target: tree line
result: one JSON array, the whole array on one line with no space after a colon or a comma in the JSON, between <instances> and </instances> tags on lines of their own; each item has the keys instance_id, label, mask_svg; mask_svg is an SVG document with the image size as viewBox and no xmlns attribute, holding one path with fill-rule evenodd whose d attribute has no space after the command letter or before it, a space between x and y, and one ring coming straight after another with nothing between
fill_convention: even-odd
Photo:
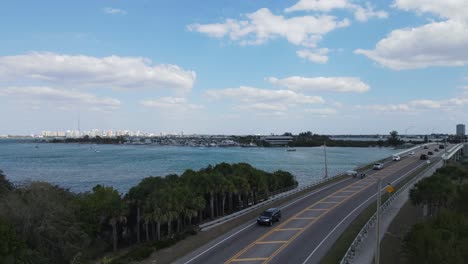
<instances>
[{"instance_id":1,"label":"tree line","mask_svg":"<svg viewBox=\"0 0 468 264\"><path fill-rule=\"evenodd\" d=\"M413 226L405 239L405 252L407 257L408 263L426 263L430 264L447 263L465 263L468 258L468 182L468 171L465 167L451 165L438 169L434 175L424 179L417 183L410 191L410 199L413 204L424 207L426 212L426 216L424 221Z\"/></svg>"},{"instance_id":2,"label":"tree line","mask_svg":"<svg viewBox=\"0 0 468 264\"><path fill-rule=\"evenodd\" d=\"M108 251L143 243L151 243L168 240L172 241L189 230L194 233L198 224L223 216L250 206L268 198L272 192L281 191L285 188L298 186L291 173L280 171L270 173L255 168L245 163L232 164L222 163L215 166L209 166L198 171L187 170L181 175L170 174L164 177L148 177L132 188L124 195L119 194L113 187L98 185L88 192L82 193L73 193L66 189L43 182L31 182L17 187L9 182L0 170L0 263L80 263L97 257Z\"/></svg>"}]
</instances>

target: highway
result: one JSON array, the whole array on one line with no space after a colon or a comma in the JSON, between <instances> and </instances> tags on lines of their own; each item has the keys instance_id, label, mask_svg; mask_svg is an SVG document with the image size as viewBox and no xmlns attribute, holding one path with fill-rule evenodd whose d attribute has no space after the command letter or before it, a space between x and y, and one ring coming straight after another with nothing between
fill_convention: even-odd
<instances>
[{"instance_id":1,"label":"highway","mask_svg":"<svg viewBox=\"0 0 468 264\"><path fill-rule=\"evenodd\" d=\"M219 263L318 263L345 229L359 214L363 210L376 199L377 183L378 179L382 179L383 183L390 183L394 184L424 165L427 161L419 160L420 154L431 151L435 154L430 159L438 159L444 151L434 152L435 144L427 149L419 148L413 156L406 155L401 157L401 161L386 160L383 170L370 171L365 179L349 178L328 185L313 191L289 203L280 206L282 213L282 220L271 227L257 225L254 219L205 245L193 252L176 261L175 263L198 263L202 264Z\"/></svg>"}]
</instances>

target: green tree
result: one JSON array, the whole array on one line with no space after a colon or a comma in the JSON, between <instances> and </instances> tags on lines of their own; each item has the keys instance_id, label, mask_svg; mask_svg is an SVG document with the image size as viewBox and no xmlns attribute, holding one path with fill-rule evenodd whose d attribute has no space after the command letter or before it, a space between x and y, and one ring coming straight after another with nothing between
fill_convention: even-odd
<instances>
[{"instance_id":1,"label":"green tree","mask_svg":"<svg viewBox=\"0 0 468 264\"><path fill-rule=\"evenodd\" d=\"M428 209L429 215L433 216L436 215L441 207L448 207L451 198L455 190L454 185L449 178L439 174L436 174L430 177L425 178L416 184L410 191L410 198L413 204L418 205L427 205Z\"/></svg>"},{"instance_id":2,"label":"green tree","mask_svg":"<svg viewBox=\"0 0 468 264\"><path fill-rule=\"evenodd\" d=\"M387 140L388 145L393 146L397 146L402 144L402 141L400 139L397 131L394 130L390 132L390 135L388 139Z\"/></svg>"},{"instance_id":3,"label":"green tree","mask_svg":"<svg viewBox=\"0 0 468 264\"><path fill-rule=\"evenodd\" d=\"M26 245L21 239L17 237L15 231L5 220L0 217L0 264L15 263L33 263L33 261L29 258Z\"/></svg>"},{"instance_id":4,"label":"green tree","mask_svg":"<svg viewBox=\"0 0 468 264\"><path fill-rule=\"evenodd\" d=\"M117 252L118 242L118 234L117 228L119 223L126 223L126 218L124 215L124 208L122 200L120 195L117 190L116 190L111 187L96 185L92 190L93 192L87 196L88 201L88 205L91 209L92 214L96 216L99 223L103 226L110 225L112 229L112 242L113 250Z\"/></svg>"},{"instance_id":5,"label":"green tree","mask_svg":"<svg viewBox=\"0 0 468 264\"><path fill-rule=\"evenodd\" d=\"M6 193L14 189L13 184L6 179L6 176L2 170L0 170L0 197L3 197L1 196L6 195Z\"/></svg>"}]
</instances>

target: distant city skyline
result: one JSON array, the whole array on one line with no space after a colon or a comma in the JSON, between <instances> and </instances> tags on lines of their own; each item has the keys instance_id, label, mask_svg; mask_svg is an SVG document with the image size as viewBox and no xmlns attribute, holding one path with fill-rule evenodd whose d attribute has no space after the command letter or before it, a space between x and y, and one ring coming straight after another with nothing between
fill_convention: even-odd
<instances>
[{"instance_id":1,"label":"distant city skyline","mask_svg":"<svg viewBox=\"0 0 468 264\"><path fill-rule=\"evenodd\" d=\"M5 0L0 11L0 23L8 26L0 28L2 39L0 43L0 135L21 135L38 134L42 131L63 131L77 129L78 119L82 131L95 128L119 130L162 131L183 131L188 134L277 134L309 131L320 134L386 134L393 129L403 134L454 133L455 125L468 121L468 1L406 0L367 1L361 0L263 0L253 1L217 0L196 1L178 0L90 1L68 2L53 0L29 2Z\"/></svg>"}]
</instances>

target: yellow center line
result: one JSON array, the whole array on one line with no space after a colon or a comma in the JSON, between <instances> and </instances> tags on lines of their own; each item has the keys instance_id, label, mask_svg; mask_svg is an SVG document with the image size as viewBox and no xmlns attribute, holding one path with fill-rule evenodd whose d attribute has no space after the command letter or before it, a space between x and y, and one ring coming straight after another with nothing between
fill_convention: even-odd
<instances>
[{"instance_id":1,"label":"yellow center line","mask_svg":"<svg viewBox=\"0 0 468 264\"><path fill-rule=\"evenodd\" d=\"M349 191L343 191L346 189L360 182L361 181L356 182L342 188L327 196L323 198L309 207L299 212L281 224L276 228L266 233L236 254L225 262L225 264L230 263L237 259L248 250L254 246L255 246L257 241L260 241L269 236L277 230L291 230L291 228L280 229L282 227L289 223L291 220L298 217L306 211L310 211L317 210L326 211L325 213L321 214L307 225L303 228L293 229L299 231L293 236L285 243L279 248L269 257L263 262L264 264L269 262L269 261L286 247L308 228L313 224L319 219L323 217L329 211L333 209L342 204L358 193L368 188L374 184L370 184L365 188L357 192L354 192L338 203L331 207L327 209L321 209L309 208L314 206L328 198L332 197L336 197L335 194L342 192L351 192ZM406 165L410 164L410 162L403 162L397 163L393 163L386 168L389 168L397 164L404 165L401 163L407 163ZM387 174L385 177L390 176ZM387 172L388 170L384 171ZM384 174L383 172L380 173Z\"/></svg>"},{"instance_id":2,"label":"yellow center line","mask_svg":"<svg viewBox=\"0 0 468 264\"><path fill-rule=\"evenodd\" d=\"M261 241L257 242L254 243L258 244L276 244L287 243L287 241Z\"/></svg>"},{"instance_id":3,"label":"yellow center line","mask_svg":"<svg viewBox=\"0 0 468 264\"><path fill-rule=\"evenodd\" d=\"M305 229L303 228L282 228L280 229L278 228L273 231L297 231Z\"/></svg>"},{"instance_id":4,"label":"yellow center line","mask_svg":"<svg viewBox=\"0 0 468 264\"><path fill-rule=\"evenodd\" d=\"M233 259L230 261L235 262L241 262L256 261L263 261L267 259L268 258L243 258L241 259Z\"/></svg>"},{"instance_id":5,"label":"yellow center line","mask_svg":"<svg viewBox=\"0 0 468 264\"><path fill-rule=\"evenodd\" d=\"M331 204L338 203L340 202L336 202L324 201L325 202L320 202L320 204Z\"/></svg>"},{"instance_id":6,"label":"yellow center line","mask_svg":"<svg viewBox=\"0 0 468 264\"><path fill-rule=\"evenodd\" d=\"M340 196L334 195L336 196L329 196L329 198L346 198L349 196Z\"/></svg>"},{"instance_id":7,"label":"yellow center line","mask_svg":"<svg viewBox=\"0 0 468 264\"><path fill-rule=\"evenodd\" d=\"M304 220L313 220L318 218L316 217L296 217L291 219Z\"/></svg>"}]
</instances>

